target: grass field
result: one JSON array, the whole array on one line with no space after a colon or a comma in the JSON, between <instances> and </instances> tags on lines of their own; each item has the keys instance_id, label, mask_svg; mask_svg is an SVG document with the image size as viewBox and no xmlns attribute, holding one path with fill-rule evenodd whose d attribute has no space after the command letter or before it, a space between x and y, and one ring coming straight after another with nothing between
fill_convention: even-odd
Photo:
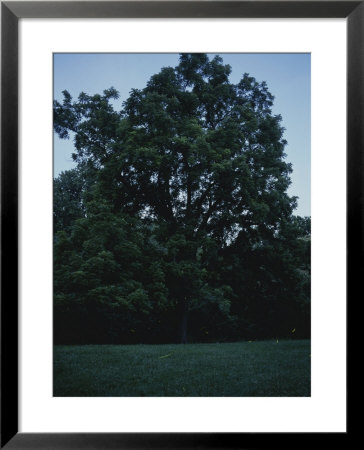
<instances>
[{"instance_id":1,"label":"grass field","mask_svg":"<svg viewBox=\"0 0 364 450\"><path fill-rule=\"evenodd\" d=\"M101 396L105 397L132 396L187 396L191 397L204 396L273 396L310 396L310 340L292 340L280 341L273 340L248 342L175 345L102 345L54 346L54 396Z\"/></svg>"}]
</instances>

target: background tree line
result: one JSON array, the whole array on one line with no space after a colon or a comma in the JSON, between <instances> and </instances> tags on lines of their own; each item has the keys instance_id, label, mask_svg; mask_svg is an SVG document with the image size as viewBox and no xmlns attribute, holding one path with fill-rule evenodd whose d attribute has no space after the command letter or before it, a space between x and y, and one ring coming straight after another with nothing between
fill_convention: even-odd
<instances>
[{"instance_id":1,"label":"background tree line","mask_svg":"<svg viewBox=\"0 0 364 450\"><path fill-rule=\"evenodd\" d=\"M55 343L127 343L198 342L287 337L310 337L310 219L293 215L297 199L287 194L292 168L285 160L283 130L280 117L272 113L273 98L266 85L245 74L237 85L229 82L230 67L217 56L211 60L205 54L182 54L177 68L166 67L152 77L143 90L133 89L120 112L114 109L111 102L119 97L114 87L92 97L82 92L75 101L66 90L62 103L54 101L54 128L60 138L74 138L76 169L63 172L54 180L54 323Z\"/></svg>"}]
</instances>

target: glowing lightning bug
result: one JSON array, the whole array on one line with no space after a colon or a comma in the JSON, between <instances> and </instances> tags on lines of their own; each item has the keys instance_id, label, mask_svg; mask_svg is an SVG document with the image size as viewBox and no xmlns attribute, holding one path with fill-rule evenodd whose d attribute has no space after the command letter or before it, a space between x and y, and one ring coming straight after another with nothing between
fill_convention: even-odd
<instances>
[{"instance_id":1,"label":"glowing lightning bug","mask_svg":"<svg viewBox=\"0 0 364 450\"><path fill-rule=\"evenodd\" d=\"M172 355L174 353L169 353L171 354L164 355L159 357L159 359L166 358Z\"/></svg>"}]
</instances>

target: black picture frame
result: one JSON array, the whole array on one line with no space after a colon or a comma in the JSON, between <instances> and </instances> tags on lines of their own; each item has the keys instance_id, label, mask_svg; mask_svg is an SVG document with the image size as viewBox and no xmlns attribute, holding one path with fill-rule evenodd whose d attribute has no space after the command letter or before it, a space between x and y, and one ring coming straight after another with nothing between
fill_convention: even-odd
<instances>
[{"instance_id":1,"label":"black picture frame","mask_svg":"<svg viewBox=\"0 0 364 450\"><path fill-rule=\"evenodd\" d=\"M354 295L358 281L363 271L363 199L364 93L364 1L202 1L74 1L70 2L28 1L1 1L1 202L2 206L1 243L1 448L14 449L118 449L169 448L173 449L196 448L269 448L279 437L281 446L306 445L311 433L304 433L298 438L296 433L123 433L18 433L18 193L18 21L22 18L258 18L347 18L347 237L347 300ZM336 433L335 439L337 443L348 437L349 427L347 433ZM314 436L317 444L320 432ZM327 436L323 435L327 445Z\"/></svg>"}]
</instances>

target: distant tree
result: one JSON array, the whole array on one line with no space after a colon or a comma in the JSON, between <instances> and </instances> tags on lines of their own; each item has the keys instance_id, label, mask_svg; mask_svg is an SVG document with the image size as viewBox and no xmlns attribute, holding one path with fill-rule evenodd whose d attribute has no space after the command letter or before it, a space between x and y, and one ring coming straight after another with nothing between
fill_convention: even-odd
<instances>
[{"instance_id":1,"label":"distant tree","mask_svg":"<svg viewBox=\"0 0 364 450\"><path fill-rule=\"evenodd\" d=\"M119 98L114 87L99 95L89 96L82 92L75 102L65 90L63 103L54 102L55 131L64 139L73 131L75 138L74 160L91 175L96 187L98 201L105 200L113 217L130 217L161 251L149 264L157 264L163 276L163 297L178 318L180 342L187 342L190 314L194 328L205 329L209 316L232 330L246 313L247 305L259 305L258 296L265 299L280 296L284 287L284 262L270 275L256 261L263 259L271 261L272 272L278 246L280 255L287 251L291 257L297 249L286 249L283 236L289 226L295 240L299 232L292 214L297 199L287 194L292 168L284 159L285 142L280 117L272 113L273 98L266 85L245 74L237 85L229 82L230 69L218 55L211 60L205 54L181 54L179 66L165 68L151 78L144 90L133 89L121 112L115 112L109 100ZM127 241L115 237L114 244L121 250ZM244 288L236 287L238 276ZM118 277L119 287L127 281ZM85 224L92 221L86 212ZM128 279L134 279L138 274L128 274ZM135 260L135 255L130 255L129 264ZM123 270L116 265L115 274ZM103 234L109 228L106 220ZM77 221L73 223L77 227L83 222ZM288 264L300 264L292 259ZM270 277L270 282L261 281Z\"/></svg>"},{"instance_id":2,"label":"distant tree","mask_svg":"<svg viewBox=\"0 0 364 450\"><path fill-rule=\"evenodd\" d=\"M78 169L75 169L63 172L54 180L53 187L53 202L54 206L53 210L54 226L54 233L65 229L73 224L75 220L84 216L84 211L82 199L84 188L84 181Z\"/></svg>"}]
</instances>

